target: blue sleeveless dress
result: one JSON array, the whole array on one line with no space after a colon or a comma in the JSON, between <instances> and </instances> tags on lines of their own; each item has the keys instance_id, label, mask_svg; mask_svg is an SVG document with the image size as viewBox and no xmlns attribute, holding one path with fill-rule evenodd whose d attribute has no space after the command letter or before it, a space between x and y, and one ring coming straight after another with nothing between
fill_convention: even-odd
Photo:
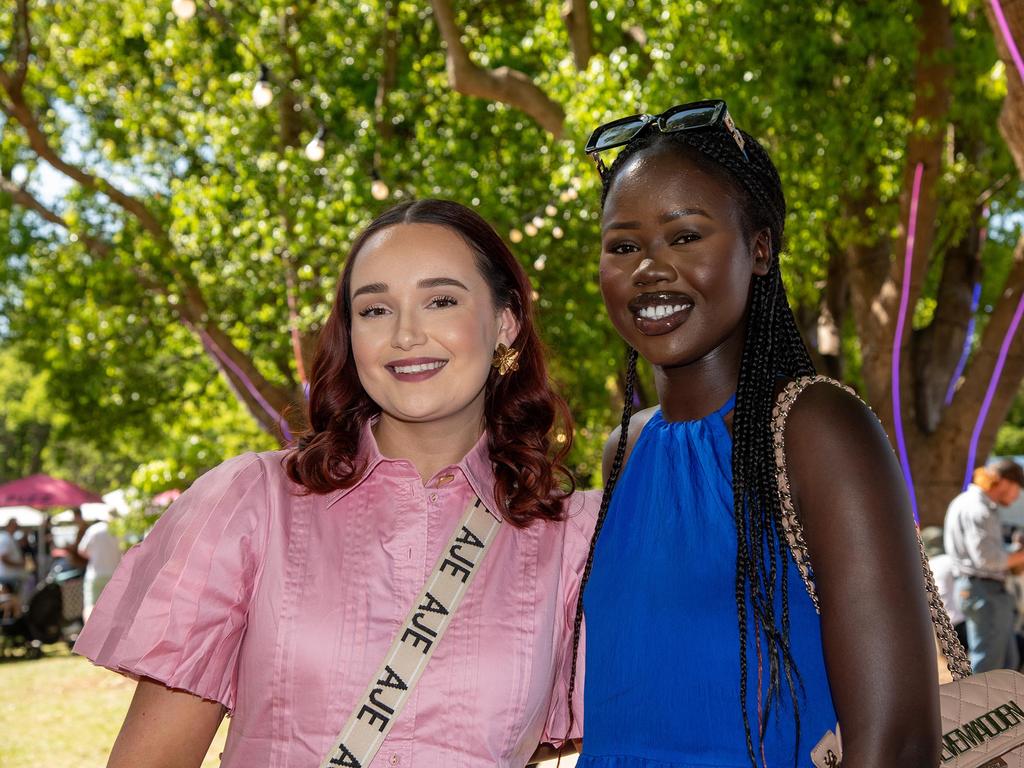
<instances>
[{"instance_id":1,"label":"blue sleeveless dress","mask_svg":"<svg viewBox=\"0 0 1024 768\"><path fill-rule=\"evenodd\" d=\"M719 410L697 421L665 422L659 410L645 426L620 477L596 550L592 573L584 595L586 630L586 669L583 752L577 768L750 768L740 703L740 662L738 616L735 597L737 531L733 517L731 438L722 417L734 408L735 396ZM792 558L787 556L791 651L800 678L796 685L801 733L798 745L790 696L783 674L781 699L773 698L765 720L763 754L766 766L811 766L809 753L826 731L835 727L836 718L822 652L820 622ZM751 611L747 609L747 709L758 766L763 763L758 737L758 654ZM762 642L761 694L767 694L769 675L766 643ZM776 596L776 617L781 617L781 596Z\"/></svg>"}]
</instances>

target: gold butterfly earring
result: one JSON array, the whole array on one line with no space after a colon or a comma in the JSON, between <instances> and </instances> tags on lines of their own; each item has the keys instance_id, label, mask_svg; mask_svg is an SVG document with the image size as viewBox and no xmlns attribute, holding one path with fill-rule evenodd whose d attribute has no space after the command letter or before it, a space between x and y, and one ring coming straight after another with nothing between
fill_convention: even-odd
<instances>
[{"instance_id":1,"label":"gold butterfly earring","mask_svg":"<svg viewBox=\"0 0 1024 768\"><path fill-rule=\"evenodd\" d=\"M496 368L501 376L505 375L518 369L518 363L519 351L509 347L503 343L499 343L496 348L492 362L492 367Z\"/></svg>"}]
</instances>

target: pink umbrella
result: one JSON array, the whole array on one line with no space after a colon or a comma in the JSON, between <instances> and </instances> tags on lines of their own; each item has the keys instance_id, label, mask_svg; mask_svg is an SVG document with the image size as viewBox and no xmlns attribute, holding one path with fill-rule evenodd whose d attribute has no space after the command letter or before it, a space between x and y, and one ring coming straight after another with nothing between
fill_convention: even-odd
<instances>
[{"instance_id":1,"label":"pink umbrella","mask_svg":"<svg viewBox=\"0 0 1024 768\"><path fill-rule=\"evenodd\" d=\"M178 489L171 489L158 494L153 497L151 502L153 506L165 507L169 505L180 496L182 492Z\"/></svg>"},{"instance_id":2,"label":"pink umbrella","mask_svg":"<svg viewBox=\"0 0 1024 768\"><path fill-rule=\"evenodd\" d=\"M11 506L29 506L37 508L55 507L59 506L74 507L85 503L102 501L101 497L72 483L43 474L39 474L0 485L0 507Z\"/></svg>"}]
</instances>

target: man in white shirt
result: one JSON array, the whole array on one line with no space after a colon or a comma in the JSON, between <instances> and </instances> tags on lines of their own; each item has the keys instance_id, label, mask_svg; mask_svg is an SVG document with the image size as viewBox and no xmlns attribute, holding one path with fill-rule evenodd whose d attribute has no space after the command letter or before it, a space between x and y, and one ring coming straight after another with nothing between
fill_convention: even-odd
<instances>
[{"instance_id":1,"label":"man in white shirt","mask_svg":"<svg viewBox=\"0 0 1024 768\"><path fill-rule=\"evenodd\" d=\"M88 527L77 546L78 554L87 561L83 585L84 599L83 620L87 621L91 612L103 589L110 580L121 558L121 549L117 538L110 532L107 522L97 522Z\"/></svg>"},{"instance_id":2,"label":"man in white shirt","mask_svg":"<svg viewBox=\"0 0 1024 768\"><path fill-rule=\"evenodd\" d=\"M14 594L18 594L19 587L26 574L24 556L18 543L14 537L18 529L17 519L11 518L0 532L0 578Z\"/></svg>"},{"instance_id":3,"label":"man in white shirt","mask_svg":"<svg viewBox=\"0 0 1024 768\"><path fill-rule=\"evenodd\" d=\"M1006 579L1010 572L1024 571L1024 552L1008 553L1003 544L999 506L1008 506L1016 501L1024 484L1024 469L1013 460L1003 459L975 471L973 483L951 502L947 512L944 529L945 550L955 561L958 576L956 585L966 619L968 646L973 670L977 673L1004 668L1017 669L1020 661L1014 632L1015 600L1006 587Z\"/></svg>"}]
</instances>

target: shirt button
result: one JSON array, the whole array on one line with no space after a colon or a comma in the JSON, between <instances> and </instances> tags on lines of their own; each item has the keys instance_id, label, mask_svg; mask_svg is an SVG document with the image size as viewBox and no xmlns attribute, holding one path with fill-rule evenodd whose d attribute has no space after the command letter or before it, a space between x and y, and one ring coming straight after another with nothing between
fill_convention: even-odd
<instances>
[{"instance_id":1,"label":"shirt button","mask_svg":"<svg viewBox=\"0 0 1024 768\"><path fill-rule=\"evenodd\" d=\"M437 499L437 494L433 492L430 496L430 501L436 503Z\"/></svg>"},{"instance_id":2,"label":"shirt button","mask_svg":"<svg viewBox=\"0 0 1024 768\"><path fill-rule=\"evenodd\" d=\"M400 756L397 754L392 754L389 761L392 766L396 766L400 764Z\"/></svg>"}]
</instances>

